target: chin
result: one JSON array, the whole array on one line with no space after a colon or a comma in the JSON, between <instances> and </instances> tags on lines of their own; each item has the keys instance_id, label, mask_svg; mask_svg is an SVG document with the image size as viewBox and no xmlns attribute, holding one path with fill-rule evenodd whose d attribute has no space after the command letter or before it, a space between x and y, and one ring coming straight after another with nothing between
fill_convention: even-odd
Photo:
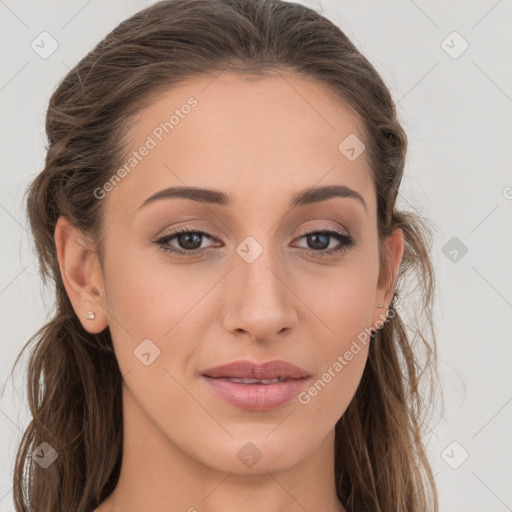
<instances>
[{"instance_id":1,"label":"chin","mask_svg":"<svg viewBox=\"0 0 512 512\"><path fill-rule=\"evenodd\" d=\"M307 456L309 452L315 450L313 445L309 451L302 440L306 436L297 434L297 439L291 437L284 431L278 436L276 432L269 435L275 425L269 429L267 425L260 434L255 435L253 424L252 429L254 435L242 436L235 436L222 442L212 441L216 444L204 448L201 452L196 454L203 463L219 471L240 475L264 475L268 473L284 471L290 469Z\"/></svg>"}]
</instances>

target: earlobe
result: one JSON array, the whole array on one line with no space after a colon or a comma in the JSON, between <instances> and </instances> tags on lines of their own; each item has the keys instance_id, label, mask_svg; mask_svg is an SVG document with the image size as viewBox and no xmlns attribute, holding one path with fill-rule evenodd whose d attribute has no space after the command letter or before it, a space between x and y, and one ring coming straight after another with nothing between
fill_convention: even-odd
<instances>
[{"instance_id":1,"label":"earlobe","mask_svg":"<svg viewBox=\"0 0 512 512\"><path fill-rule=\"evenodd\" d=\"M108 324L108 318L104 306L102 269L96 252L93 247L89 247L83 236L67 217L59 216L54 233L57 256L61 277L68 296L75 312L83 326L89 333L98 333L104 330Z\"/></svg>"}]
</instances>

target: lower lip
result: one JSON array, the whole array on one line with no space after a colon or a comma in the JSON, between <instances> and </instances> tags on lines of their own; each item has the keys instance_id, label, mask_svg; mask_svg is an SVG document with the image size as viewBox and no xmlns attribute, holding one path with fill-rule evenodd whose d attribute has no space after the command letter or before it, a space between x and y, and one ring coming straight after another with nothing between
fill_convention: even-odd
<instances>
[{"instance_id":1,"label":"lower lip","mask_svg":"<svg viewBox=\"0 0 512 512\"><path fill-rule=\"evenodd\" d=\"M266 411L278 408L293 399L302 389L309 378L295 379L269 384L246 384L233 382L225 378L214 378L203 376L206 380L211 388L220 398L229 403L240 408L251 411Z\"/></svg>"}]
</instances>

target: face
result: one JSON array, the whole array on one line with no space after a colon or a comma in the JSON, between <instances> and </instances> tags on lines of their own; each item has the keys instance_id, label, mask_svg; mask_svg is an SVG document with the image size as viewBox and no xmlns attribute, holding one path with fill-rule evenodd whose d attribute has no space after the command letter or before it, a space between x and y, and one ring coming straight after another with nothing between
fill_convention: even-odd
<instances>
[{"instance_id":1,"label":"face","mask_svg":"<svg viewBox=\"0 0 512 512\"><path fill-rule=\"evenodd\" d=\"M221 471L239 473L274 471L288 468L311 455L331 433L356 392L367 359L368 345L361 336L379 319L377 304L383 300L379 279L376 195L365 151L356 157L364 137L356 116L320 84L291 75L250 81L225 73L213 80L196 78L166 92L139 116L129 132L130 146L137 153L118 177L98 193L105 212L102 281L107 319L124 382L125 418L143 418L164 440L200 462ZM275 384L235 382L221 376L205 376L212 368L240 360L256 364L281 360L306 371L308 377ZM188 186L213 191L202 195L160 191ZM299 195L312 188L340 187L317 195ZM257 464L242 463L246 456L260 458Z\"/></svg>"}]
</instances>

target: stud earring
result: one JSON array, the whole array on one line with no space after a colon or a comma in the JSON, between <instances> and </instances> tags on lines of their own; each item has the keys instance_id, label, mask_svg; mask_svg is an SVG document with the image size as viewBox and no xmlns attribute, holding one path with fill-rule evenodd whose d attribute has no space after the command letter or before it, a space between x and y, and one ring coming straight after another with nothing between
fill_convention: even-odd
<instances>
[{"instance_id":1,"label":"stud earring","mask_svg":"<svg viewBox=\"0 0 512 512\"><path fill-rule=\"evenodd\" d=\"M86 318L89 320L94 320L95 318L95 312L93 311L88 311L86 315Z\"/></svg>"},{"instance_id":2,"label":"stud earring","mask_svg":"<svg viewBox=\"0 0 512 512\"><path fill-rule=\"evenodd\" d=\"M379 308L384 308L385 306L383 304L379 304L378 307Z\"/></svg>"}]
</instances>

